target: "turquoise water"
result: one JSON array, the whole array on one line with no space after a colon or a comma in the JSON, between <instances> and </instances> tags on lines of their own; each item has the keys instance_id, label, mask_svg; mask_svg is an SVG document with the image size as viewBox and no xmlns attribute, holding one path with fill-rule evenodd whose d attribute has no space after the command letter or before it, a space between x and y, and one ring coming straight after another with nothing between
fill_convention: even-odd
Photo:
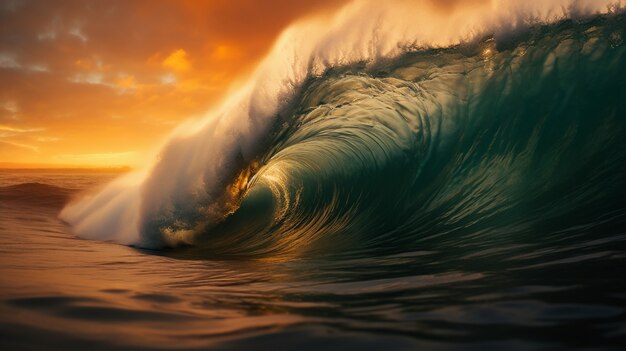
<instances>
[{"instance_id":1,"label":"turquoise water","mask_svg":"<svg viewBox=\"0 0 626 351\"><path fill-rule=\"evenodd\" d=\"M194 236L185 240L212 253L295 256L351 250L400 251L456 243L477 245L529 236L541 237L581 226L595 226L609 221L618 232L624 224L626 157L626 57L623 43L624 21L622 17L582 23L568 22L542 27L499 42L490 38L448 49L415 52L371 68L360 64L336 69L306 82L294 108L280 117L257 160L240 174L255 174L241 195L229 187L223 197L242 206L216 225L206 207L193 203L158 211L144 223L143 234L153 240L155 232L195 231Z\"/></svg>"},{"instance_id":2,"label":"turquoise water","mask_svg":"<svg viewBox=\"0 0 626 351\"><path fill-rule=\"evenodd\" d=\"M156 251L76 238L81 222L72 229L56 216L69 200L114 178L112 173L1 171L0 176L0 338L3 349L340 349L620 349L626 340L624 267L626 255L626 113L625 18L618 15L535 27L507 38L484 38L457 47L414 51L387 62L339 67L306 81L292 105L283 110L251 163L233 149L238 165L223 175L225 187L211 196L220 202L175 201L174 208L155 202L141 226L142 242L164 247Z\"/></svg>"}]
</instances>

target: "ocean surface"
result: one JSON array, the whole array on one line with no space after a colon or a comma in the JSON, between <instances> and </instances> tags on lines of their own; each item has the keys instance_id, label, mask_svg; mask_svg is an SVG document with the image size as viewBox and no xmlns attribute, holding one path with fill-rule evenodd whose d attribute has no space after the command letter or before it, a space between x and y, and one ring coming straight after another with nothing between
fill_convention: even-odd
<instances>
[{"instance_id":1,"label":"ocean surface","mask_svg":"<svg viewBox=\"0 0 626 351\"><path fill-rule=\"evenodd\" d=\"M174 349L429 350L542 349L621 350L626 343L626 56L624 15L613 14L532 26L505 37L485 36L464 44L441 48L415 48L391 59L336 65L318 75L309 75L263 129L260 120L241 120L242 130L228 129L230 116L205 125L199 134L172 139L147 174L121 176L103 171L0 170L0 346L4 349Z\"/></svg>"}]
</instances>

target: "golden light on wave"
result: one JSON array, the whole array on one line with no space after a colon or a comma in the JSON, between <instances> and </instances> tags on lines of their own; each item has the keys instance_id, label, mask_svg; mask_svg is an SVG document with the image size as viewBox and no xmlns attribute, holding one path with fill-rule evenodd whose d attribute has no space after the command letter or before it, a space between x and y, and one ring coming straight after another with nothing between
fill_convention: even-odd
<instances>
[{"instance_id":1,"label":"golden light on wave","mask_svg":"<svg viewBox=\"0 0 626 351\"><path fill-rule=\"evenodd\" d=\"M225 194L226 202L225 200L226 206L230 209L227 211L227 215L233 212L237 209L242 198L250 185L250 181L256 173L260 168L260 165L257 161L253 161L249 166L241 170L231 183L227 186Z\"/></svg>"}]
</instances>

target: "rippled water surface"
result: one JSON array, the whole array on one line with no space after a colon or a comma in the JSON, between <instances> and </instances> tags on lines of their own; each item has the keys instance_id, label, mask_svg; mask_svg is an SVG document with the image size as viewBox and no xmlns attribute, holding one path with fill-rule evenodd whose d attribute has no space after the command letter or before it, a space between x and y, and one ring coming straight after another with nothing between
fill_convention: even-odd
<instances>
[{"instance_id":1,"label":"rippled water surface","mask_svg":"<svg viewBox=\"0 0 626 351\"><path fill-rule=\"evenodd\" d=\"M112 243L84 240L75 237L56 216L67 197L111 179L115 174L97 172L7 171L0 172L0 343L3 349L193 349L211 347L217 349L267 349L271 347L318 350L323 349L504 349L580 348L620 349L626 339L624 270L626 238L624 234L623 213L608 213L603 221L559 231L539 230L512 237L504 235L488 239L456 241L448 237L417 251L337 254L297 259L246 259L233 257L197 258L183 251L144 251Z\"/></svg>"}]
</instances>

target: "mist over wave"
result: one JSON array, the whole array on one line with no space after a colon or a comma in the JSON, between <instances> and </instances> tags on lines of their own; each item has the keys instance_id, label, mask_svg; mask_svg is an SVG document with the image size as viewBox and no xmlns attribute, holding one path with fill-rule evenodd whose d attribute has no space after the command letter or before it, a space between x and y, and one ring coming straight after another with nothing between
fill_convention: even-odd
<instances>
[{"instance_id":1,"label":"mist over wave","mask_svg":"<svg viewBox=\"0 0 626 351\"><path fill-rule=\"evenodd\" d=\"M462 232L471 237L505 231L511 233L549 227L558 230L577 225L590 226L608 222L614 226L624 226L625 164L626 71L624 49L625 22L620 1L496 1L484 4L459 5L445 12L427 3L399 2L386 6L379 2L354 2L332 17L297 23L285 31L248 83L200 122L181 127L166 142L151 168L116 180L98 194L85 197L65 208L61 215L79 236L153 248L188 244L218 252L266 254L324 250L330 247L407 247L429 239Z\"/></svg>"}]
</instances>

